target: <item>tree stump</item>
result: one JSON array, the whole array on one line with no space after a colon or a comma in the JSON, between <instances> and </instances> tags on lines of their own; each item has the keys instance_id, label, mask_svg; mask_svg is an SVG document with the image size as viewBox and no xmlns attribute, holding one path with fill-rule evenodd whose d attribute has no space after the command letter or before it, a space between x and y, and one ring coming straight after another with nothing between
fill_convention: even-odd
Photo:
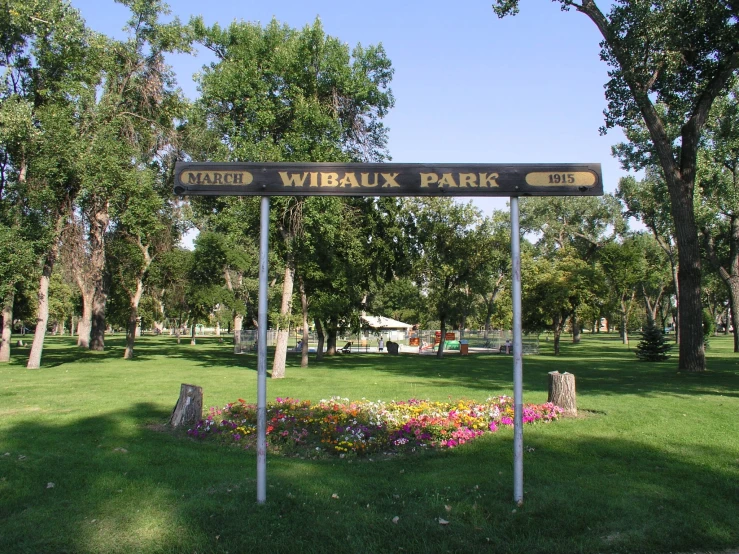
<instances>
[{"instance_id":1,"label":"tree stump","mask_svg":"<svg viewBox=\"0 0 739 554\"><path fill-rule=\"evenodd\" d=\"M575 375L567 372L561 374L557 371L547 373L549 374L548 394L548 401L563 409L565 414L575 416L577 415L576 400Z\"/></svg>"},{"instance_id":2,"label":"tree stump","mask_svg":"<svg viewBox=\"0 0 739 554\"><path fill-rule=\"evenodd\" d=\"M179 398L171 416L169 424L173 427L188 426L192 426L202 419L203 392L201 387L194 385L182 384Z\"/></svg>"}]
</instances>

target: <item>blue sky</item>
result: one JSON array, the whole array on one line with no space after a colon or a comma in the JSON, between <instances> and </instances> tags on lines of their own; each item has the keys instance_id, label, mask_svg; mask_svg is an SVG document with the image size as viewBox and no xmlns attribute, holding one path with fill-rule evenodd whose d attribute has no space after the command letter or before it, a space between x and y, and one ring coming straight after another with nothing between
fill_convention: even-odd
<instances>
[{"instance_id":1,"label":"blue sky","mask_svg":"<svg viewBox=\"0 0 739 554\"><path fill-rule=\"evenodd\" d=\"M397 103L385 121L390 130L390 152L395 162L505 163L574 162L602 163L605 191L613 192L624 173L611 155L611 146L624 139L618 129L600 137L598 130L603 123L602 111L606 106L603 86L607 80L607 66L599 58L599 33L587 17L574 11L562 12L558 4L547 0L522 0L521 14L499 20L492 11L491 1L381 0L358 2L327 0L275 0L258 2L171 0L172 13L185 22L191 15L202 15L206 23L226 25L235 20L267 23L273 18L294 27L303 27L319 16L327 33L349 44L383 44L396 72L391 86ZM71 0L92 29L119 37L129 13L126 8L109 0ZM192 98L198 93L191 75L213 59L203 50L196 56L173 56L169 60L185 93ZM477 199L473 202L483 210L506 209L506 199Z\"/></svg>"}]
</instances>

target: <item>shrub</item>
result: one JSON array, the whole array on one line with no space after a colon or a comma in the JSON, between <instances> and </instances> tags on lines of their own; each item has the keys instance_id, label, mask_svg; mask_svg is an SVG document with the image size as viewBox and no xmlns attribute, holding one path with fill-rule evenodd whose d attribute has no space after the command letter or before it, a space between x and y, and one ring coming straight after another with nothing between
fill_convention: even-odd
<instances>
[{"instance_id":1,"label":"shrub","mask_svg":"<svg viewBox=\"0 0 739 554\"><path fill-rule=\"evenodd\" d=\"M643 361L662 361L669 358L668 352L672 348L672 344L667 343L661 330L654 323L650 323L644 329L642 335L642 339L636 348L636 356Z\"/></svg>"}]
</instances>

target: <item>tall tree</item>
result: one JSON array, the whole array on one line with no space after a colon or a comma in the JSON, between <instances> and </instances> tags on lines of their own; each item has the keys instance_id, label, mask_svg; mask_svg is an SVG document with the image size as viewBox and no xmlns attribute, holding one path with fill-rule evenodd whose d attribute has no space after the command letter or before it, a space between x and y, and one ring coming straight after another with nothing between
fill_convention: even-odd
<instances>
[{"instance_id":1,"label":"tall tree","mask_svg":"<svg viewBox=\"0 0 739 554\"><path fill-rule=\"evenodd\" d=\"M12 113L19 118L13 126L17 130L31 130L24 139L4 143L5 168L11 170L16 181L23 186L25 215L36 219L36 251L40 268L36 328L27 368L39 368L49 314L49 284L59 252L60 235L81 186L81 155L84 145L80 137L80 122L85 103L94 97L94 84L97 78L97 65L91 44L97 40L85 27L77 11L61 0L8 0L0 17L0 29L4 54L0 63L4 68L3 99L3 115Z\"/></svg>"},{"instance_id":2,"label":"tall tree","mask_svg":"<svg viewBox=\"0 0 739 554\"><path fill-rule=\"evenodd\" d=\"M677 245L675 238L674 223L669 211L669 193L660 168L653 166L646 167L644 179L638 181L631 176L620 179L616 196L624 202L627 208L625 215L641 221L652 233L657 243L668 259L678 308L679 304L678 260ZM679 342L679 308L675 317L675 328L677 341Z\"/></svg>"},{"instance_id":3,"label":"tall tree","mask_svg":"<svg viewBox=\"0 0 739 554\"><path fill-rule=\"evenodd\" d=\"M475 274L472 289L482 300L482 306L484 322L484 336L486 340L490 331L494 315L500 314L500 300L505 290L510 288L511 261L510 242L510 218L507 213L499 211L483 221L480 230L480 237L482 241L472 254L480 257L480 268Z\"/></svg>"},{"instance_id":4,"label":"tall tree","mask_svg":"<svg viewBox=\"0 0 739 554\"><path fill-rule=\"evenodd\" d=\"M552 197L524 198L521 203L522 217L521 226L523 230L540 234L537 245L542 252L550 255L558 252L566 257L577 258L594 267L599 250L605 243L626 230L626 223L621 214L621 204L612 194L601 197L578 197L574 198ZM578 320L578 312L582 306L576 305L570 313L573 342L580 342L580 324ZM581 298L591 300L597 300L597 296L583 296L575 293L571 299Z\"/></svg>"},{"instance_id":5,"label":"tall tree","mask_svg":"<svg viewBox=\"0 0 739 554\"><path fill-rule=\"evenodd\" d=\"M191 22L199 41L216 54L217 62L204 69L200 81L202 95L196 105L191 124L205 129L204 135L216 137L220 147L196 147L193 152L221 161L381 161L386 158L387 131L381 121L394 102L388 86L393 72L382 46L356 47L351 51L346 43L326 35L319 20L299 31L273 21L265 27L253 23L237 22L224 29L217 25L206 29L201 19L197 18ZM272 204L276 234L274 243L283 256L281 313L277 320L278 336L272 378L283 378L288 334L285 324L290 319L295 271L295 243L300 237L303 224L301 217L318 204L314 199L274 198Z\"/></svg>"},{"instance_id":6,"label":"tall tree","mask_svg":"<svg viewBox=\"0 0 739 554\"><path fill-rule=\"evenodd\" d=\"M522 296L522 327L528 331L536 331L551 330L553 334L554 355L560 354L560 338L568 320L579 306L588 302L589 297L596 293L597 272L593 266L575 255L574 250L559 250L554 253L535 256L522 256L522 272L528 277L523 281Z\"/></svg>"},{"instance_id":7,"label":"tall tree","mask_svg":"<svg viewBox=\"0 0 739 554\"><path fill-rule=\"evenodd\" d=\"M465 289L473 280L480 267L478 258L474 255L482 239L480 231L481 213L470 204L459 204L448 198L424 198L414 200L410 204L416 220L419 257L416 270L417 280L421 289L426 293L428 301L440 323L441 342L437 351L437 357L442 359L447 326L448 322L454 322L469 302Z\"/></svg>"},{"instance_id":8,"label":"tall tree","mask_svg":"<svg viewBox=\"0 0 739 554\"><path fill-rule=\"evenodd\" d=\"M621 320L620 326L623 344L629 344L628 327L631 312L641 291L639 289L646 279L646 265L643 244L634 236L626 238L620 242L612 242L606 245L599 253L599 260L604 270L605 277L612 295L615 297L617 309Z\"/></svg>"},{"instance_id":9,"label":"tall tree","mask_svg":"<svg viewBox=\"0 0 739 554\"><path fill-rule=\"evenodd\" d=\"M739 86L735 86L729 94L716 100L711 111L701 152L699 178L701 194L699 198L698 219L704 241L705 252L710 265L718 274L727 289L730 301L730 310L734 332L734 352L739 352Z\"/></svg>"},{"instance_id":10,"label":"tall tree","mask_svg":"<svg viewBox=\"0 0 739 554\"><path fill-rule=\"evenodd\" d=\"M701 270L700 244L693 203L700 138L713 102L725 89L739 67L739 5L733 0L655 0L648 2L617 0L610 4L610 11L606 15L593 0L557 0L564 10L574 9L585 15L594 23L602 37L601 57L610 67L606 96L608 102L604 129L620 126L631 143L616 149L625 168L640 168L657 160L663 171L669 193L671 213L674 218L679 260L680 331L679 368L688 371L705 371L700 294ZM496 0L494 8L499 17L517 13L519 0ZM648 132L641 133L644 125Z\"/></svg>"},{"instance_id":11,"label":"tall tree","mask_svg":"<svg viewBox=\"0 0 739 554\"><path fill-rule=\"evenodd\" d=\"M187 301L187 292L190 288L189 275L194 255L192 251L180 248L176 248L165 252L153 260L147 280L151 297L157 301L166 323L170 329L170 333L175 334L179 344L180 338L180 331L187 317L188 308Z\"/></svg>"},{"instance_id":12,"label":"tall tree","mask_svg":"<svg viewBox=\"0 0 739 554\"><path fill-rule=\"evenodd\" d=\"M156 163L176 148L174 128L176 121L184 116L184 104L171 71L164 61L165 53L190 51L188 31L177 19L163 24L160 19L170 13L167 4L159 0L115 0L131 9L131 17L126 26L130 38L124 41L106 39L101 57L102 77L94 103L90 104L86 113L85 133L89 146L85 153L85 172L79 203L84 216L89 238L89 280L93 291L90 349L104 350L106 287L103 279L105 264L105 236L112 219L123 210L135 211L139 219L144 219L144 206L157 213L157 202L143 202L162 195L150 195L155 181L148 173L160 170ZM127 228L134 243L140 243L144 258L150 257L148 241L140 232L145 226L130 223L136 218L129 216ZM162 235L149 226L148 237ZM132 343L125 356L131 355Z\"/></svg>"}]
</instances>

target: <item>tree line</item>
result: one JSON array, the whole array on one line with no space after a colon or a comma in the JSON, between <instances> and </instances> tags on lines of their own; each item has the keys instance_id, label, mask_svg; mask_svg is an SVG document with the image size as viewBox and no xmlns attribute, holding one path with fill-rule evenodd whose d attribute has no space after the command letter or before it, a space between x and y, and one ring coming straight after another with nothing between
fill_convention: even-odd
<instances>
[{"instance_id":1,"label":"tree line","mask_svg":"<svg viewBox=\"0 0 739 554\"><path fill-rule=\"evenodd\" d=\"M177 330L216 318L234 331L254 324L259 212L255 198L201 197L182 201L171 194L175 161L381 162L390 158L383 119L395 103L390 86L394 69L382 45L353 46L325 33L319 19L299 30L273 21L264 26L246 22L208 26L199 17L182 24L160 0L119 0L130 9L126 40L116 40L90 30L75 9L63 0L8 0L0 17L4 76L0 90L0 288L3 327L0 360L9 360L13 322L24 321L35 331L27 367L39 368L50 316L58 325L76 315L79 347L103 350L109 325L127 329L126 358L133 358L137 326L163 322ZM601 56L610 68L604 129L621 126L628 141L613 148L625 169L644 169L644 179L623 178L615 196L581 199L526 199L522 202L523 254L525 326L530 331L552 330L556 349L566 324L576 337L581 326L598 331L603 318L616 323L625 340L641 321L665 323L674 318L680 341L680 368L704 370L704 306L713 320L731 317L739 352L739 224L737 220L737 5L732 1L616 2L606 15L591 1L560 0L563 6L589 16L603 36ZM272 377L283 377L289 329L314 327L332 354L341 331L356 327L362 310L436 327L509 327L510 230L505 212L485 217L472 206L439 199L284 197L272 199L271 326L279 330ZM185 100L165 56L191 52L196 43L212 51L216 59L198 75L199 97ZM176 247L184 232L194 227L200 231L193 253ZM517 12L517 0L498 0L493 7L500 16ZM647 231L630 232L623 218L640 219ZM308 364L306 339L302 364Z\"/></svg>"}]
</instances>

